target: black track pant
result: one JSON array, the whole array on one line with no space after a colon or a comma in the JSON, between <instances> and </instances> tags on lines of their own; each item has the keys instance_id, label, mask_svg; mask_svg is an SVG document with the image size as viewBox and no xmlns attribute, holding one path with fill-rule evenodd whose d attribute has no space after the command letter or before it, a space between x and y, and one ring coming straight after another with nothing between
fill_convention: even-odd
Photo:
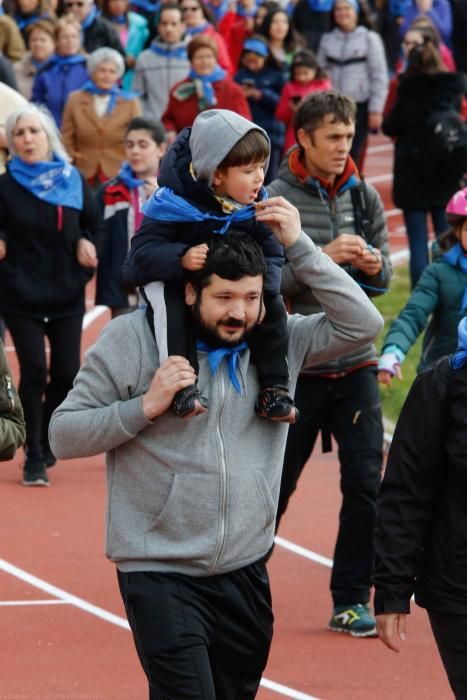
<instances>
[{"instance_id":1,"label":"black track pant","mask_svg":"<svg viewBox=\"0 0 467 700\"><path fill-rule=\"evenodd\" d=\"M456 700L467 700L467 616L463 615L429 611L429 617L432 629L440 655Z\"/></svg>"},{"instance_id":2,"label":"black track pant","mask_svg":"<svg viewBox=\"0 0 467 700\"><path fill-rule=\"evenodd\" d=\"M82 315L72 316L57 319L45 320L6 314L4 319L15 345L20 367L19 395L23 406L26 424L26 446L29 458L40 459L43 455L43 448L48 445L47 432L50 419L53 411L65 398L80 367L80 346L82 326ZM45 336L50 342L50 360L48 369L45 345Z\"/></svg>"},{"instance_id":3,"label":"black track pant","mask_svg":"<svg viewBox=\"0 0 467 700\"><path fill-rule=\"evenodd\" d=\"M150 700L254 700L267 660L272 637L273 620L268 577L264 562L257 562L239 570L221 575L206 577L192 577L178 574L147 572L117 573L122 596L140 660L149 682Z\"/></svg>"}]
</instances>

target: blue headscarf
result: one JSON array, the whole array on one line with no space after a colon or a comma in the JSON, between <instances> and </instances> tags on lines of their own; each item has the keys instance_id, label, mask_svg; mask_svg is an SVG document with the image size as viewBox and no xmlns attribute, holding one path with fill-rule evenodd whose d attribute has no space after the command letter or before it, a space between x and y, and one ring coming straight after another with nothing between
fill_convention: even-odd
<instances>
[{"instance_id":1,"label":"blue headscarf","mask_svg":"<svg viewBox=\"0 0 467 700\"><path fill-rule=\"evenodd\" d=\"M459 268L465 273L467 273L467 254L464 250L459 242L443 254L443 259L451 265L451 266ZM461 301L460 313L464 313L467 308L467 284Z\"/></svg>"},{"instance_id":2,"label":"blue headscarf","mask_svg":"<svg viewBox=\"0 0 467 700\"><path fill-rule=\"evenodd\" d=\"M105 90L97 87L92 79L90 79L82 86L81 90L89 92L96 95L110 95L109 103L107 107L106 114L110 114L115 107L118 96L125 100L130 100L137 97L137 93L121 90L116 84L112 89Z\"/></svg>"},{"instance_id":3,"label":"blue headscarf","mask_svg":"<svg viewBox=\"0 0 467 700\"><path fill-rule=\"evenodd\" d=\"M39 199L53 205L69 207L81 211L83 207L83 193L82 180L78 170L68 162L54 155L53 160L49 161L42 161L30 164L26 163L17 156L13 157L8 163L8 170L13 178L33 195Z\"/></svg>"},{"instance_id":4,"label":"blue headscarf","mask_svg":"<svg viewBox=\"0 0 467 700\"><path fill-rule=\"evenodd\" d=\"M452 368L456 370L461 368L467 363L467 317L464 317L460 322L458 326L458 347L456 351L449 359L449 363Z\"/></svg>"},{"instance_id":5,"label":"blue headscarf","mask_svg":"<svg viewBox=\"0 0 467 700\"><path fill-rule=\"evenodd\" d=\"M168 45L164 46L157 43L151 43L149 48L156 54L164 57L171 58L187 58L187 52L186 45L179 45L172 48Z\"/></svg>"},{"instance_id":6,"label":"blue headscarf","mask_svg":"<svg viewBox=\"0 0 467 700\"><path fill-rule=\"evenodd\" d=\"M213 349L202 341L197 340L197 349L208 353L208 362L213 376L216 372L218 367L224 357L228 357L228 370L230 380L236 392L240 395L241 389L240 383L236 374L237 367L239 360L239 353L248 348L247 343L243 342L231 348L226 348L224 347Z\"/></svg>"},{"instance_id":7,"label":"blue headscarf","mask_svg":"<svg viewBox=\"0 0 467 700\"><path fill-rule=\"evenodd\" d=\"M136 177L133 172L127 160L122 165L120 170L118 174L118 177L130 190L135 189L144 184L144 180Z\"/></svg>"},{"instance_id":8,"label":"blue headscarf","mask_svg":"<svg viewBox=\"0 0 467 700\"><path fill-rule=\"evenodd\" d=\"M180 196L174 193L172 189L164 186L156 190L143 206L142 210L145 216L158 221L169 222L188 222L219 221L225 224L219 229L214 231L214 233L225 234L232 223L233 224L254 218L255 214L255 208L254 204L247 205L228 214L220 215L216 215L199 209ZM268 197L266 190L262 187L261 194L263 199Z\"/></svg>"}]
</instances>

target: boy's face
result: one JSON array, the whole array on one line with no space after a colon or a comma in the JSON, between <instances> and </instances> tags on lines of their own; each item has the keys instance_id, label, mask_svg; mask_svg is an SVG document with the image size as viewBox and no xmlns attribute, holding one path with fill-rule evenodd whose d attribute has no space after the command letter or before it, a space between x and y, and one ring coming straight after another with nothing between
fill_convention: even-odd
<instances>
[{"instance_id":1,"label":"boy's face","mask_svg":"<svg viewBox=\"0 0 467 700\"><path fill-rule=\"evenodd\" d=\"M225 172L216 169L213 180L213 188L216 195L229 197L242 205L248 205L253 203L256 199L264 182L265 172L265 161L255 163L251 164L228 167Z\"/></svg>"},{"instance_id":2,"label":"boy's face","mask_svg":"<svg viewBox=\"0 0 467 700\"><path fill-rule=\"evenodd\" d=\"M160 144L156 143L149 132L143 129L129 131L125 140L125 151L126 157L135 175L144 176L153 176L158 173L160 160L165 151L166 147L164 143Z\"/></svg>"}]
</instances>

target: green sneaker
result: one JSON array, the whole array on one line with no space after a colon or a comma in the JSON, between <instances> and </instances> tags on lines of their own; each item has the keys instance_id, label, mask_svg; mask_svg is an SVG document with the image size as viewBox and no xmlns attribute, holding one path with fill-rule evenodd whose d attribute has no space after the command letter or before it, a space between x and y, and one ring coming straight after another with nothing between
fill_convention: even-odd
<instances>
[{"instance_id":1,"label":"green sneaker","mask_svg":"<svg viewBox=\"0 0 467 700\"><path fill-rule=\"evenodd\" d=\"M329 625L329 629L336 632L343 632L355 637L376 637L377 635L375 618L371 613L368 605L358 604L346 606L335 606Z\"/></svg>"}]
</instances>

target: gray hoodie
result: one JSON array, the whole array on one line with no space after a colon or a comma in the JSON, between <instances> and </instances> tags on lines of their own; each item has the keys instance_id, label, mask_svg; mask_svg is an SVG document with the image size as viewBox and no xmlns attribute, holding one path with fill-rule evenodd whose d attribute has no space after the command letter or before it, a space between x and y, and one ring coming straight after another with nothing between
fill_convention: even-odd
<instances>
[{"instance_id":1,"label":"gray hoodie","mask_svg":"<svg viewBox=\"0 0 467 700\"><path fill-rule=\"evenodd\" d=\"M209 412L183 422L169 410L151 422L143 415L142 399L159 364L157 347L142 309L111 321L88 353L71 392L53 414L50 425L51 450L60 458L77 458L106 452L108 496L107 521L107 555L123 571L149 570L201 576L221 574L246 566L264 556L272 544L278 495L288 426L268 421L255 415L254 406L259 387L255 366L249 363L249 350L242 352L239 370L242 395L237 394L230 383L225 358L214 376L210 372L206 353L199 352L199 386L209 399ZM288 325L291 386L292 392L302 364L325 361L373 339L383 326L382 317L352 279L303 234L286 252L297 276L312 289L326 313L307 316L291 315Z\"/></svg>"}]
</instances>

